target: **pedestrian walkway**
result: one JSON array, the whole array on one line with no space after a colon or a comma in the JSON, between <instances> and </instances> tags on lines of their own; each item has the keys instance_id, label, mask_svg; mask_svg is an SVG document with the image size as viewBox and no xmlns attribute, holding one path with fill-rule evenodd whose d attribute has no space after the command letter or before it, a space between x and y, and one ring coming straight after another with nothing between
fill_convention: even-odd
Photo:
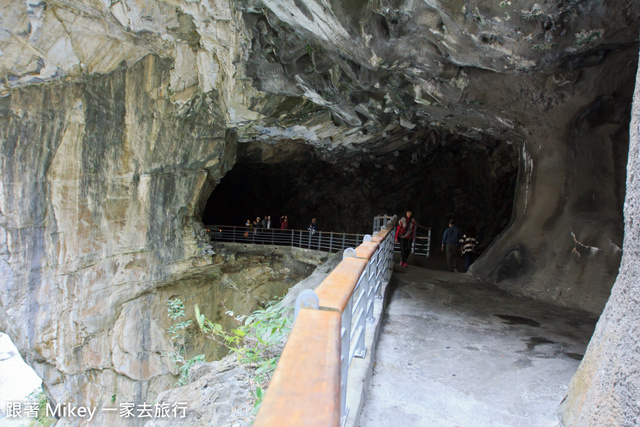
<instances>
[{"instance_id":1,"label":"pedestrian walkway","mask_svg":"<svg viewBox=\"0 0 640 427\"><path fill-rule=\"evenodd\" d=\"M596 320L585 314L538 303L531 300L512 296L493 287L479 283L469 275L431 270L411 266L405 269L396 268L390 283L392 292L376 353L376 363L360 420L360 426L439 426L504 426L531 427L560 425L557 410L571 378L577 369L593 331Z\"/></svg>"}]
</instances>

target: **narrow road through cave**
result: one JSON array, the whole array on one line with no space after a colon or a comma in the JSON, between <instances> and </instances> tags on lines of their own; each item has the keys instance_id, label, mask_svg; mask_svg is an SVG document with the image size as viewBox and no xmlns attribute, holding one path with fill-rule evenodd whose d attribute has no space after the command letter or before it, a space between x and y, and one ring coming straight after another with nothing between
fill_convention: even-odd
<instances>
[{"instance_id":1,"label":"narrow road through cave","mask_svg":"<svg viewBox=\"0 0 640 427\"><path fill-rule=\"evenodd\" d=\"M579 312L554 307L511 295L478 282L469 275L430 270L412 266L395 272L390 284L393 288L377 350L373 376L360 420L360 426L525 426L559 426L557 411L571 378L576 371L594 328L595 319Z\"/></svg>"}]
</instances>

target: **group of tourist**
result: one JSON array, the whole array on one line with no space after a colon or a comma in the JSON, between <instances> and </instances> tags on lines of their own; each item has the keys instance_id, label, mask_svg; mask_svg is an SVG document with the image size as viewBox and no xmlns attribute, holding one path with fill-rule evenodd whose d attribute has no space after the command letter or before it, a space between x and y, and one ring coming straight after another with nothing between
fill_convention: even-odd
<instances>
[{"instance_id":1,"label":"group of tourist","mask_svg":"<svg viewBox=\"0 0 640 427\"><path fill-rule=\"evenodd\" d=\"M465 233L455 225L455 219L450 219L448 228L443 233L441 244L441 251L446 254L447 264L448 271L457 271L457 254L460 253L465 260L465 273L474 261L477 250L478 242L474 226L469 227ZM395 239L396 243L400 243L401 253L400 267L408 267L407 260L411 252L411 246L416 234L416 228L418 225L412 215L412 210L407 210L405 214L399 221L396 230Z\"/></svg>"},{"instance_id":2,"label":"group of tourist","mask_svg":"<svg viewBox=\"0 0 640 427\"><path fill-rule=\"evenodd\" d=\"M474 227L470 226L464 234L455 224L455 219L450 219L448 228L443 233L441 244L441 251L446 254L447 268L450 271L457 271L457 257L459 252L465 261L465 273L474 261L476 255L478 242ZM401 252L401 256L400 267L408 267L407 260L410 254L413 241L416 235L416 230L419 226L413 217L411 210L407 210L405 214L399 221L396 229L395 238L395 242L400 244ZM256 233L259 228L266 229L275 228L270 215L267 215L262 218L258 217L253 221L247 219L245 226L251 229ZM279 222L281 231L289 228L288 215L281 215ZM313 236L318 230L317 219L313 217L307 229Z\"/></svg>"},{"instance_id":3,"label":"group of tourist","mask_svg":"<svg viewBox=\"0 0 640 427\"><path fill-rule=\"evenodd\" d=\"M245 227L251 228L255 231L260 228L267 229L276 228L272 222L270 215L266 215L261 220L261 217L257 217L253 222L249 219L246 220ZM280 226L278 227L282 230L285 230L289 228L289 223L287 215L281 215L279 222ZM307 229L311 234L315 234L318 230L316 218L312 218L311 222Z\"/></svg>"},{"instance_id":4,"label":"group of tourist","mask_svg":"<svg viewBox=\"0 0 640 427\"><path fill-rule=\"evenodd\" d=\"M258 216L253 222L248 218L244 226L254 229L262 228L267 229L276 228L272 222L270 215L267 215L262 218ZM282 215L280 219L280 226L279 228L283 230L288 229L288 219L286 215Z\"/></svg>"}]
</instances>

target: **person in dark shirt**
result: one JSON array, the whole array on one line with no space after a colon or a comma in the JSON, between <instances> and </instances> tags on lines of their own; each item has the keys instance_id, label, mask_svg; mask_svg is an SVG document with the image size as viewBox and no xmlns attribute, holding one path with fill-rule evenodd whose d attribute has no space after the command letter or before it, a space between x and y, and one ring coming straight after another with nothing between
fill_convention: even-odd
<instances>
[{"instance_id":1,"label":"person in dark shirt","mask_svg":"<svg viewBox=\"0 0 640 427\"><path fill-rule=\"evenodd\" d=\"M457 271L457 257L460 239L462 239L463 235L460 229L455 224L455 220L451 219L449 222L449 226L443 234L442 241L442 252L446 251L447 267L449 271Z\"/></svg>"}]
</instances>

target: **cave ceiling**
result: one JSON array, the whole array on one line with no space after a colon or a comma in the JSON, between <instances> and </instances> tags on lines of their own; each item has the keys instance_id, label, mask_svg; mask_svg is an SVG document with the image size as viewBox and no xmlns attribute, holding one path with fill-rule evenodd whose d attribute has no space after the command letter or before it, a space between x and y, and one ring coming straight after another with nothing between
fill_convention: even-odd
<instances>
[{"instance_id":1,"label":"cave ceiling","mask_svg":"<svg viewBox=\"0 0 640 427\"><path fill-rule=\"evenodd\" d=\"M611 97L617 88L616 76L602 77L601 64L610 62L608 69L635 67L640 9L638 2L578 0L569 1L493 0L441 1L314 1L310 0L176 1L119 0L111 2L56 0L34 3L12 2L2 7L0 73L0 95L27 85L80 81L91 75L107 73L151 54L170 59L174 62L165 95L173 102L186 105L213 92L226 109L226 126L237 131L240 143L249 143L248 155L271 163L296 155L300 143L314 147L327 160L358 157L381 162L400 149L449 141L452 135L476 144L496 140L519 144L529 136L556 127L563 133L581 110L602 96ZM618 78L629 80L633 73L622 73ZM259 147L278 143L279 149Z\"/></svg>"},{"instance_id":2,"label":"cave ceiling","mask_svg":"<svg viewBox=\"0 0 640 427\"><path fill-rule=\"evenodd\" d=\"M175 382L173 365L160 356L170 343L162 335L166 306L153 292L182 295L176 276L212 265L210 244L200 215L213 192L227 176L262 172L318 187L318 175L325 176L325 193L301 198L300 222L316 214L314 204L326 207L326 218L360 206L363 223L382 210L401 210L412 200L423 202L422 219L441 231L448 216L471 211L469 221L483 220L487 235L498 235L470 270L473 275L503 289L560 305L601 313L620 265L631 100L637 69L640 1L610 0L7 0L0 3L0 329L8 333L39 375L50 402L72 402L93 408L112 401L151 400ZM319 159L323 166L313 169L299 159ZM359 226L351 214L345 230ZM382 207L368 202L381 196ZM344 198L332 189L341 184ZM232 185L233 196L244 196Z\"/></svg>"}]
</instances>

